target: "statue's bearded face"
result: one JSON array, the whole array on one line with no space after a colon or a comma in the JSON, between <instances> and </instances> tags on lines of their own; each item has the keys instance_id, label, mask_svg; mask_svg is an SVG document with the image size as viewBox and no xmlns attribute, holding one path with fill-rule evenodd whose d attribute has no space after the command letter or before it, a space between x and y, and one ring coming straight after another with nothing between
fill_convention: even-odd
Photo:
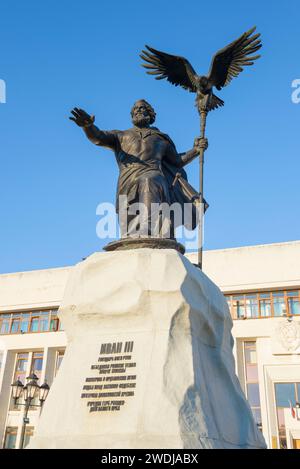
<instances>
[{"instance_id":1,"label":"statue's bearded face","mask_svg":"<svg viewBox=\"0 0 300 469\"><path fill-rule=\"evenodd\" d=\"M131 111L132 119L133 124L138 127L147 127L153 123L155 119L155 115L154 111L150 105L144 101L137 101Z\"/></svg>"}]
</instances>

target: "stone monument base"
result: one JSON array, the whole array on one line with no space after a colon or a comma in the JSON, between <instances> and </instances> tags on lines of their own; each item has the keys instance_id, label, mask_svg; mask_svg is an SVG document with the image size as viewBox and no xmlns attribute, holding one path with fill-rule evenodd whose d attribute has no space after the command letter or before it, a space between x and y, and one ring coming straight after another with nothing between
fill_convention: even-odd
<instances>
[{"instance_id":1,"label":"stone monument base","mask_svg":"<svg viewBox=\"0 0 300 469\"><path fill-rule=\"evenodd\" d=\"M95 253L72 269L59 314L68 339L66 354L49 394L30 448L162 448L166 449L233 448L265 448L264 440L253 419L251 411L235 374L231 332L232 322L225 298L215 284L176 250L136 249L137 250Z\"/></svg>"}]
</instances>

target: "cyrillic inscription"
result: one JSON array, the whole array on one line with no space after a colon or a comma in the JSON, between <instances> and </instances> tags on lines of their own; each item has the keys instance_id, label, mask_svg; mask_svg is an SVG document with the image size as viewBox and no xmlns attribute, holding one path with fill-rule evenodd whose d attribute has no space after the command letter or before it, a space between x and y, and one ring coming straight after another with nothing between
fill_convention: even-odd
<instances>
[{"instance_id":1,"label":"cyrillic inscription","mask_svg":"<svg viewBox=\"0 0 300 469\"><path fill-rule=\"evenodd\" d=\"M125 405L127 398L133 397L135 393L136 383L136 376L135 372L136 364L133 360L131 354L135 345L133 341L121 342L105 343L101 344L99 353L98 364L91 364L91 370L99 376L86 377L81 396L82 399L88 399L87 406L90 412L97 412L118 411Z\"/></svg>"}]
</instances>

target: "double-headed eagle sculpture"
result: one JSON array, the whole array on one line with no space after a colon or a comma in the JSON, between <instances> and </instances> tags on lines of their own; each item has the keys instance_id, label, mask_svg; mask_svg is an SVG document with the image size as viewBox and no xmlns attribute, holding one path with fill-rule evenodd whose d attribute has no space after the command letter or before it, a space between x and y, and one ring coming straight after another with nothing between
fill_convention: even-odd
<instances>
[{"instance_id":1,"label":"double-headed eagle sculpture","mask_svg":"<svg viewBox=\"0 0 300 469\"><path fill-rule=\"evenodd\" d=\"M244 66L252 65L261 55L252 55L261 47L260 34L253 34L256 28L254 27L240 36L239 38L217 52L213 57L208 75L198 75L188 60L183 57L174 55L159 51L146 45L147 51L143 50L140 56L146 63L142 64L147 70L147 74L154 75L157 80L166 79L176 86L180 86L189 91L197 94L196 101L198 109L202 99L206 99L206 110L209 111L224 105L224 101L218 97L213 92L213 86L219 90L230 83L230 81L242 71Z\"/></svg>"}]
</instances>

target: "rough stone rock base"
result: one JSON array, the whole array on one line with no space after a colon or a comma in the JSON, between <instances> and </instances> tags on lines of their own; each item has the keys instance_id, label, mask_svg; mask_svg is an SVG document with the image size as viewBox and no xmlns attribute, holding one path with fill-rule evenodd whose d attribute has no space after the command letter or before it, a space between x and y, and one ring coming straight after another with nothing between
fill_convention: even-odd
<instances>
[{"instance_id":1,"label":"rough stone rock base","mask_svg":"<svg viewBox=\"0 0 300 469\"><path fill-rule=\"evenodd\" d=\"M137 249L138 250L96 253L74 267L70 275L59 314L68 339L66 353L45 405L36 433L30 444L30 448L183 448L187 449L208 448L265 448L264 440L253 419L251 411L235 374L231 332L232 322L226 301L217 286L187 259L175 250Z\"/></svg>"}]
</instances>

